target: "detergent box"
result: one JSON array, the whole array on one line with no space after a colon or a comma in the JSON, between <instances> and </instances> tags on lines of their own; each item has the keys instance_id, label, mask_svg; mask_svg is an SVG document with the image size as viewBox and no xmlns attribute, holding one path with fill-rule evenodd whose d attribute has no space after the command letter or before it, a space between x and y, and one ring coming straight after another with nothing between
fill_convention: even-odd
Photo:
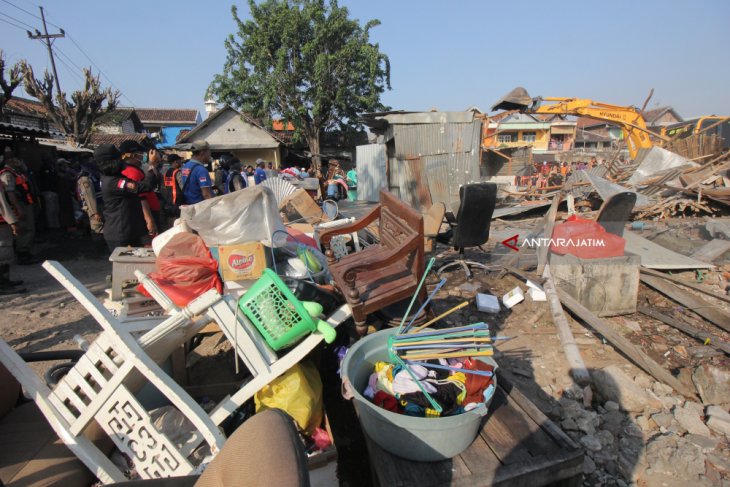
<instances>
[{"instance_id":1,"label":"detergent box","mask_svg":"<svg viewBox=\"0 0 730 487\"><path fill-rule=\"evenodd\" d=\"M249 243L230 245L222 245L217 248L217 257L219 264L219 272L223 281L231 281L254 280L259 278L262 274L263 270L267 267L266 250L263 244L259 242L249 242Z\"/></svg>"}]
</instances>

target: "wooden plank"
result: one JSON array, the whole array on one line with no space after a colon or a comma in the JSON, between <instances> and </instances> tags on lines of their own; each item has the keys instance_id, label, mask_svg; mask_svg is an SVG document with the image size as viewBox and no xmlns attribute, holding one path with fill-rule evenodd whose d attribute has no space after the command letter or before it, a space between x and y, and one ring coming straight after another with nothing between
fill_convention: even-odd
<instances>
[{"instance_id":1,"label":"wooden plank","mask_svg":"<svg viewBox=\"0 0 730 487\"><path fill-rule=\"evenodd\" d=\"M709 345L720 350L729 355L730 355L730 343L723 340L714 335L688 324L661 313L653 309L641 306L638 311L652 318L656 319L681 331L704 343L709 341Z\"/></svg>"},{"instance_id":2,"label":"wooden plank","mask_svg":"<svg viewBox=\"0 0 730 487\"><path fill-rule=\"evenodd\" d=\"M643 370L688 398L696 400L695 392L686 386L664 369L647 355L614 330L609 324L584 307L576 300L566 293L558 289L561 302L574 314L609 341L622 353L630 359Z\"/></svg>"},{"instance_id":3,"label":"wooden plank","mask_svg":"<svg viewBox=\"0 0 730 487\"><path fill-rule=\"evenodd\" d=\"M561 429L554 423L539 409L514 385L513 375L501 368L497 368L498 384L508 392L509 396L519 408L537 424L547 432L560 447L568 449L579 449L580 447Z\"/></svg>"},{"instance_id":4,"label":"wooden plank","mask_svg":"<svg viewBox=\"0 0 730 487\"><path fill-rule=\"evenodd\" d=\"M637 255L641 256L641 263L643 267L654 269L697 269L712 268L712 265L672 251L654 243L647 239L637 234L630 231L625 231L623 237L626 241L625 251Z\"/></svg>"},{"instance_id":5,"label":"wooden plank","mask_svg":"<svg viewBox=\"0 0 730 487\"><path fill-rule=\"evenodd\" d=\"M717 308L716 306L683 290L677 286L660 278L644 275L640 276L641 281L699 315L724 330L730 333L730 315Z\"/></svg>"},{"instance_id":6,"label":"wooden plank","mask_svg":"<svg viewBox=\"0 0 730 487\"><path fill-rule=\"evenodd\" d=\"M715 298L730 303L730 296L721 294L709 289L705 286L698 285L693 283L689 283L684 280L672 275L650 269L643 268L640 268L640 272L652 276L660 277L666 280L673 282Z\"/></svg>"},{"instance_id":7,"label":"wooden plank","mask_svg":"<svg viewBox=\"0 0 730 487\"><path fill-rule=\"evenodd\" d=\"M463 452L460 456L463 460L468 468L473 474L481 477L491 472L492 474L502 467L502 463L497 457L487 444L484 438L479 434L472 445Z\"/></svg>"},{"instance_id":8,"label":"wooden plank","mask_svg":"<svg viewBox=\"0 0 730 487\"><path fill-rule=\"evenodd\" d=\"M711 263L723 254L730 250L730 240L713 239L691 254L691 257L700 260L704 262Z\"/></svg>"},{"instance_id":9,"label":"wooden plank","mask_svg":"<svg viewBox=\"0 0 730 487\"><path fill-rule=\"evenodd\" d=\"M569 326L567 319L563 311L554 281L550 273L550 265L545 265L543 274L547 279L543 284L543 288L545 292L554 323L566 358L569 363L571 374L576 382L581 386L585 386L591 383L590 375L586 367Z\"/></svg>"},{"instance_id":10,"label":"wooden plank","mask_svg":"<svg viewBox=\"0 0 730 487\"><path fill-rule=\"evenodd\" d=\"M544 226L544 233L543 237L550 239L552 236L559 205L562 199L562 192L561 192L554 196L549 210L545 217ZM537 275L543 275L543 271L546 265L549 246L543 245L537 248L538 264L536 272Z\"/></svg>"},{"instance_id":11,"label":"wooden plank","mask_svg":"<svg viewBox=\"0 0 730 487\"><path fill-rule=\"evenodd\" d=\"M583 472L583 452L579 450L573 451L561 450L555 453L547 454L529 461L514 463L497 472L491 485L509 487L536 487L556 484L557 482L575 479L580 480Z\"/></svg>"},{"instance_id":12,"label":"wooden plank","mask_svg":"<svg viewBox=\"0 0 730 487\"><path fill-rule=\"evenodd\" d=\"M524 460L529 460L531 456L524 442L529 435L523 430L512 430L513 424L510 424L512 419L507 411L508 403L507 396L503 389L498 388L490 407L490 411L485 424L480 433L489 447L495 454L502 463L509 462L511 463Z\"/></svg>"}]
</instances>

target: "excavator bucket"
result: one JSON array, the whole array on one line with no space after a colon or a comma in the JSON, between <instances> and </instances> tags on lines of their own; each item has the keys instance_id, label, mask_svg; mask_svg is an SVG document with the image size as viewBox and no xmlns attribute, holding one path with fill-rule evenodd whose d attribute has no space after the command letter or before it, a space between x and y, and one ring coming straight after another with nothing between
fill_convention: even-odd
<instances>
[{"instance_id":1,"label":"excavator bucket","mask_svg":"<svg viewBox=\"0 0 730 487\"><path fill-rule=\"evenodd\" d=\"M532 103L532 99L524 87L517 87L499 100L491 109L492 111L503 110L517 110L522 111L528 108Z\"/></svg>"}]
</instances>

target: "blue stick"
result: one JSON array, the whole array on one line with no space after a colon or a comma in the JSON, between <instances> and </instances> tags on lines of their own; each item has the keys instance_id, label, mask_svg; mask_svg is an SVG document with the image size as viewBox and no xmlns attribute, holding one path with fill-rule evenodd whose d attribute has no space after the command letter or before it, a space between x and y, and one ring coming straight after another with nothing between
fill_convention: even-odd
<instances>
[{"instance_id":1,"label":"blue stick","mask_svg":"<svg viewBox=\"0 0 730 487\"><path fill-rule=\"evenodd\" d=\"M406 334L420 313L425 309L428 304L445 283L446 283L447 279L443 278L437 285L433 291L429 295L425 301L422 305L414 315L410 322L405 326L402 333Z\"/></svg>"},{"instance_id":2,"label":"blue stick","mask_svg":"<svg viewBox=\"0 0 730 487\"><path fill-rule=\"evenodd\" d=\"M394 345L394 348L398 350L435 349L453 349L476 348L490 348L493 346L489 343L483 343L465 342L460 343L448 344L440 344L410 345L406 345L402 346Z\"/></svg>"},{"instance_id":3,"label":"blue stick","mask_svg":"<svg viewBox=\"0 0 730 487\"><path fill-rule=\"evenodd\" d=\"M395 337L399 339L400 338L413 338L421 336L428 336L438 334L447 334L454 333L462 331L483 330L488 330L489 326L485 322L481 322L475 324L458 327L448 328L416 333L404 334L396 334Z\"/></svg>"}]
</instances>

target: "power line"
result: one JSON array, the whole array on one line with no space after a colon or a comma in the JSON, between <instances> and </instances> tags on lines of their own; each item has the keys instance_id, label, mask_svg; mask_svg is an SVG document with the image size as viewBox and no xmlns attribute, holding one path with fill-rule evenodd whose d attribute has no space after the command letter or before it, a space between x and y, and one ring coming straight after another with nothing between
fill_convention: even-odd
<instances>
[{"instance_id":1,"label":"power line","mask_svg":"<svg viewBox=\"0 0 730 487\"><path fill-rule=\"evenodd\" d=\"M3 12L0 12L0 15L2 15L10 19L31 29L35 29L34 27L26 23Z\"/></svg>"},{"instance_id":2,"label":"power line","mask_svg":"<svg viewBox=\"0 0 730 487\"><path fill-rule=\"evenodd\" d=\"M29 15L39 20L43 19L39 16L29 11L24 9L13 3L7 0L0 0L3 2ZM60 29L60 27L50 22L46 22L49 24L55 27Z\"/></svg>"},{"instance_id":3,"label":"power line","mask_svg":"<svg viewBox=\"0 0 730 487\"><path fill-rule=\"evenodd\" d=\"M26 31L26 29L11 22L4 19L0 18L0 21L17 28L22 31Z\"/></svg>"},{"instance_id":4,"label":"power line","mask_svg":"<svg viewBox=\"0 0 730 487\"><path fill-rule=\"evenodd\" d=\"M70 63L80 71L83 72L84 68L81 67L74 62L71 58L58 48L58 47L54 46L54 49L56 53L61 55L62 56Z\"/></svg>"},{"instance_id":5,"label":"power line","mask_svg":"<svg viewBox=\"0 0 730 487\"><path fill-rule=\"evenodd\" d=\"M121 89L119 89L111 79L93 60L75 40L66 31L65 35L76 47L110 84L115 90L119 91L122 97L124 97L134 108L135 104ZM1 1L39 20L45 20L40 16L35 14L7 0L0 0ZM45 19L46 23L59 29L63 32L63 29L59 26ZM35 30L35 28L17 19L13 19L22 24L28 26L31 30ZM22 30L26 30L18 26L6 21L5 22ZM71 60L67 55L66 57L70 62ZM10 18L12 18L6 14L2 14ZM4 21L2 18L0 21Z\"/></svg>"},{"instance_id":6,"label":"power line","mask_svg":"<svg viewBox=\"0 0 730 487\"><path fill-rule=\"evenodd\" d=\"M65 66L68 72L75 76L78 80L82 82L82 85L85 81L86 80L67 64L62 57L58 57L58 61Z\"/></svg>"},{"instance_id":7,"label":"power line","mask_svg":"<svg viewBox=\"0 0 730 487\"><path fill-rule=\"evenodd\" d=\"M121 94L121 96L128 100L133 108L136 104L116 86L106 73L100 68L74 39L70 34L66 33L66 36L89 61L101 74L103 76L104 76L114 89L118 90Z\"/></svg>"}]
</instances>

